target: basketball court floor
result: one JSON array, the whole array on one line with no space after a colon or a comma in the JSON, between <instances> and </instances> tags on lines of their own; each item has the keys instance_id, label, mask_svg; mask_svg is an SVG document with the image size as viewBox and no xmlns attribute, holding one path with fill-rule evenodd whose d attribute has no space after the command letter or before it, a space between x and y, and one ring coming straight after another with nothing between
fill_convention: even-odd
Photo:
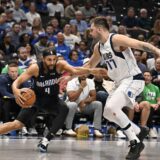
<instances>
[{"instance_id":1,"label":"basketball court floor","mask_svg":"<svg viewBox=\"0 0 160 160\"><path fill-rule=\"evenodd\" d=\"M80 139L64 137L58 137L51 141L51 142L48 148L48 153L40 153L37 149L37 145L40 139L40 138L35 137L15 136L0 136L0 160L125 160L125 157L128 151L128 143L126 140L122 139L115 139L111 137L106 137L102 139L96 139L92 138L84 139ZM141 156L138 160L160 160L160 140L159 138L157 139L145 139L144 143L146 147L145 148L141 154Z\"/></svg>"}]
</instances>

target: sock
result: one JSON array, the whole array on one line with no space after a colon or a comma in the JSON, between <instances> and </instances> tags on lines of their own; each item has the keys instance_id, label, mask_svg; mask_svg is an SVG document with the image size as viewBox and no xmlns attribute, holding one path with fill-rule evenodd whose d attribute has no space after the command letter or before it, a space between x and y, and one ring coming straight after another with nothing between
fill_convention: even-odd
<instances>
[{"instance_id":1,"label":"sock","mask_svg":"<svg viewBox=\"0 0 160 160\"><path fill-rule=\"evenodd\" d=\"M134 130L134 131L137 136L140 132L141 131L139 127L131 121L130 120L131 125Z\"/></svg>"},{"instance_id":2,"label":"sock","mask_svg":"<svg viewBox=\"0 0 160 160\"><path fill-rule=\"evenodd\" d=\"M54 136L54 134L52 133L48 133L46 137L48 140L49 142Z\"/></svg>"},{"instance_id":3,"label":"sock","mask_svg":"<svg viewBox=\"0 0 160 160\"><path fill-rule=\"evenodd\" d=\"M129 141L136 140L138 144L140 141L136 135L136 133L135 133L133 128L130 123L124 128L123 129L123 130L127 136L129 140Z\"/></svg>"}]
</instances>

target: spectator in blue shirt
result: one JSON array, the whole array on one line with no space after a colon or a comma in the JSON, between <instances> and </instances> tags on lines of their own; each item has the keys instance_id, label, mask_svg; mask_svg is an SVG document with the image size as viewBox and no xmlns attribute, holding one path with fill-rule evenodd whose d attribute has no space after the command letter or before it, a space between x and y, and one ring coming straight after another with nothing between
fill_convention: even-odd
<instances>
[{"instance_id":1,"label":"spectator in blue shirt","mask_svg":"<svg viewBox=\"0 0 160 160\"><path fill-rule=\"evenodd\" d=\"M77 67L78 66L82 66L83 64L83 60L79 60L79 55L77 50L72 50L69 55L68 63L73 66Z\"/></svg>"},{"instance_id":2,"label":"spectator in blue shirt","mask_svg":"<svg viewBox=\"0 0 160 160\"><path fill-rule=\"evenodd\" d=\"M70 24L73 25L71 24L76 25L77 25L78 31L81 35L83 35L85 31L88 27L88 25L86 21L84 20L83 19L83 15L81 11L76 11L75 14L75 19L70 20Z\"/></svg>"},{"instance_id":3,"label":"spectator in blue shirt","mask_svg":"<svg viewBox=\"0 0 160 160\"><path fill-rule=\"evenodd\" d=\"M55 44L56 53L63 56L65 60L68 60L69 55L70 51L70 47L65 44L64 41L64 36L62 32L59 32L57 35L57 44Z\"/></svg>"}]
</instances>

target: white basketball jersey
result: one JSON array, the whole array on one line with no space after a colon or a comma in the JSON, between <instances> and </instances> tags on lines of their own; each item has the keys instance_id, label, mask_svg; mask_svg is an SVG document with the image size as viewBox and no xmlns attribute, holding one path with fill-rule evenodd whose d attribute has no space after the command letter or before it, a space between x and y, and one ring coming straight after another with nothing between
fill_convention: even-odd
<instances>
[{"instance_id":1,"label":"white basketball jersey","mask_svg":"<svg viewBox=\"0 0 160 160\"><path fill-rule=\"evenodd\" d=\"M113 47L112 41L112 37L115 35L111 33L110 35L109 33L109 37L105 44L103 44L99 43L99 51L101 55L102 59L102 62L106 64L108 69L108 75L113 81L118 82L125 78L126 78L137 75L137 74L141 73L140 69L138 67L132 51L131 48L128 48L121 52L116 52Z\"/></svg>"}]
</instances>

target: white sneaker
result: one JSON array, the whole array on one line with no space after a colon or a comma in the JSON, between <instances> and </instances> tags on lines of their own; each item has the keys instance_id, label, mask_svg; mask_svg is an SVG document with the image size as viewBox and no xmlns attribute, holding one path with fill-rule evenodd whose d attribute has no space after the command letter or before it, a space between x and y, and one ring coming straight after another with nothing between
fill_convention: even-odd
<instances>
[{"instance_id":1,"label":"white sneaker","mask_svg":"<svg viewBox=\"0 0 160 160\"><path fill-rule=\"evenodd\" d=\"M151 128L149 132L149 137L152 138L157 138L158 136L158 134L156 128Z\"/></svg>"},{"instance_id":2,"label":"white sneaker","mask_svg":"<svg viewBox=\"0 0 160 160\"><path fill-rule=\"evenodd\" d=\"M41 139L37 147L38 147L40 152L45 153L47 152L47 148L49 143L48 139L44 137L44 138Z\"/></svg>"},{"instance_id":3,"label":"white sneaker","mask_svg":"<svg viewBox=\"0 0 160 160\"><path fill-rule=\"evenodd\" d=\"M76 136L76 132L75 132L71 129L67 129L69 130L65 130L63 133L66 135L71 136Z\"/></svg>"},{"instance_id":4,"label":"white sneaker","mask_svg":"<svg viewBox=\"0 0 160 160\"><path fill-rule=\"evenodd\" d=\"M28 135L28 132L26 127L22 127L21 132L22 135Z\"/></svg>"},{"instance_id":5,"label":"white sneaker","mask_svg":"<svg viewBox=\"0 0 160 160\"><path fill-rule=\"evenodd\" d=\"M62 129L59 129L56 134L56 136L58 136L62 135L63 131Z\"/></svg>"},{"instance_id":6,"label":"white sneaker","mask_svg":"<svg viewBox=\"0 0 160 160\"><path fill-rule=\"evenodd\" d=\"M94 130L94 135L99 138L102 138L103 136L103 134L98 130Z\"/></svg>"},{"instance_id":7,"label":"white sneaker","mask_svg":"<svg viewBox=\"0 0 160 160\"><path fill-rule=\"evenodd\" d=\"M115 136L118 138L123 138L121 139L126 138L126 136L121 130L119 130L117 131Z\"/></svg>"}]
</instances>

